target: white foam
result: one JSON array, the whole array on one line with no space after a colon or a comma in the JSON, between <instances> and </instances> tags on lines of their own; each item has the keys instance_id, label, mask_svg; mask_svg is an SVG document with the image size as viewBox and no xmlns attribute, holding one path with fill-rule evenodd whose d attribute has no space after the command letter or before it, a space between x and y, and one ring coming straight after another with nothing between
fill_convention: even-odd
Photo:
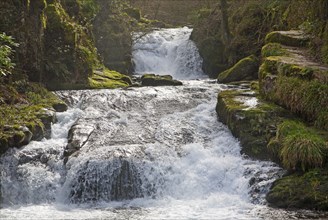
<instances>
[{"instance_id":1,"label":"white foam","mask_svg":"<svg viewBox=\"0 0 328 220\"><path fill-rule=\"evenodd\" d=\"M133 48L133 61L135 65L135 74L154 73L160 75L171 75L176 79L189 79L206 78L206 76L202 70L202 60L194 43L189 39L192 31L189 27L183 27L185 28L163 29L154 31L145 35L136 33L135 36L135 42Z\"/></svg>"}]
</instances>

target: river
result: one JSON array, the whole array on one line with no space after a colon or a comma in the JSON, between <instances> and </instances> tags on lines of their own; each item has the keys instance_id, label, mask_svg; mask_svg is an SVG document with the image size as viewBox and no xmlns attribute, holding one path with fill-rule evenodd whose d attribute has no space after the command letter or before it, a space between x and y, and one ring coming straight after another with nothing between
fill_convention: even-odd
<instances>
[{"instance_id":1,"label":"river","mask_svg":"<svg viewBox=\"0 0 328 220\"><path fill-rule=\"evenodd\" d=\"M219 122L215 109L217 93L229 87L206 78L201 69L202 62L195 45L189 39L191 29L187 28L158 30L143 37L136 37L133 53L136 74L148 73L169 74L183 81L183 86L149 87L103 90L59 91L55 93L70 105L69 111L57 114L58 122L52 125L52 139L34 142L20 149L10 149L0 158L1 172L1 200L0 219L288 219L318 217L311 212L301 211L296 212L269 208L266 203L265 196L272 182L284 172L272 162L252 160L240 154L241 145L224 124Z\"/></svg>"}]
</instances>

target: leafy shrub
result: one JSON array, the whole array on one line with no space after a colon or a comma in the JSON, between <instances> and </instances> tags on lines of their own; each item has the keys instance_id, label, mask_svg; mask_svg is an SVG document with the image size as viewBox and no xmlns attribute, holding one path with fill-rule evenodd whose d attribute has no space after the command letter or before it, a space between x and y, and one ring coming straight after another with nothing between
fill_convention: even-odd
<instances>
[{"instance_id":1,"label":"leafy shrub","mask_svg":"<svg viewBox=\"0 0 328 220\"><path fill-rule=\"evenodd\" d=\"M3 76L10 74L13 69L15 65L12 61L11 58L14 52L14 50L13 48L18 46L18 44L14 42L13 38L12 37L7 35L4 33L0 34L0 77Z\"/></svg>"}]
</instances>

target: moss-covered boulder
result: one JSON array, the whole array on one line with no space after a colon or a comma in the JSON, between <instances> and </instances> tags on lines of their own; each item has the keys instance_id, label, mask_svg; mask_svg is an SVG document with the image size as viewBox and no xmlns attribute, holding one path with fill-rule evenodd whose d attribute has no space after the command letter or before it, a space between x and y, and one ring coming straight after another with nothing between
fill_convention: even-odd
<instances>
[{"instance_id":1,"label":"moss-covered boulder","mask_svg":"<svg viewBox=\"0 0 328 220\"><path fill-rule=\"evenodd\" d=\"M310 39L309 35L305 34L303 31L297 30L293 30L289 31L275 31L270 33L266 36L265 41L267 43L279 43L287 46L300 47L305 46L309 43Z\"/></svg>"},{"instance_id":2,"label":"moss-covered boulder","mask_svg":"<svg viewBox=\"0 0 328 220\"><path fill-rule=\"evenodd\" d=\"M295 173L291 175L283 177L275 182L272 187L266 198L270 205L281 208L291 208L312 209L328 211L328 169L327 168L323 169L313 169L308 172L304 173Z\"/></svg>"},{"instance_id":3,"label":"moss-covered boulder","mask_svg":"<svg viewBox=\"0 0 328 220\"><path fill-rule=\"evenodd\" d=\"M182 85L182 82L177 80L175 80L169 75L162 75L148 74L144 74L141 78L141 85L144 86L177 86Z\"/></svg>"},{"instance_id":4,"label":"moss-covered boulder","mask_svg":"<svg viewBox=\"0 0 328 220\"><path fill-rule=\"evenodd\" d=\"M281 123L284 118L289 116L288 112L282 108L273 104L264 101L258 98L258 91L253 91L250 87L250 82L242 85L219 93L216 109L220 121L227 125L232 132L234 136L240 140L242 148L242 152L251 157L257 159L275 159L273 154L268 150L267 145L271 138L275 136L278 124Z\"/></svg>"},{"instance_id":5,"label":"moss-covered boulder","mask_svg":"<svg viewBox=\"0 0 328 220\"><path fill-rule=\"evenodd\" d=\"M111 71L107 69L103 69L103 70L94 71L92 77L89 77L89 84L90 88L95 89L105 89L105 88L109 89L113 88L126 87L133 84L130 77L119 73L115 71Z\"/></svg>"},{"instance_id":6,"label":"moss-covered boulder","mask_svg":"<svg viewBox=\"0 0 328 220\"><path fill-rule=\"evenodd\" d=\"M218 82L221 83L226 83L238 81L249 80L254 80L258 78L258 72L259 62L256 56L252 55L238 61L234 66L218 75Z\"/></svg>"}]
</instances>

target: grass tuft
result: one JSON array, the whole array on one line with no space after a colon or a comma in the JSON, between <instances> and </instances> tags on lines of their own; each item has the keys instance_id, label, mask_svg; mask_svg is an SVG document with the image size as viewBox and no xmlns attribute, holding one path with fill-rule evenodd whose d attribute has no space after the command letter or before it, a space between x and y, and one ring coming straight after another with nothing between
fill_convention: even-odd
<instances>
[{"instance_id":1,"label":"grass tuft","mask_svg":"<svg viewBox=\"0 0 328 220\"><path fill-rule=\"evenodd\" d=\"M325 139L315 130L311 128L307 127L301 122L297 121L287 120L279 125L276 137L274 138L268 146L271 150L279 156L281 160L283 165L286 169L293 170L301 170L305 171L312 168L322 167L325 161L328 145Z\"/></svg>"}]
</instances>

